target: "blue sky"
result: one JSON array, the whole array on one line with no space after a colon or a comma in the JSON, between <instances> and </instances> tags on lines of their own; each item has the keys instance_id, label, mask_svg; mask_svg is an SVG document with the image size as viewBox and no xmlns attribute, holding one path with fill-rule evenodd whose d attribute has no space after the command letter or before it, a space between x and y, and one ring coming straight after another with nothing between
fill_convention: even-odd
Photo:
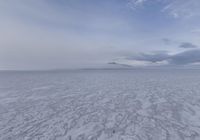
<instances>
[{"instance_id":1,"label":"blue sky","mask_svg":"<svg viewBox=\"0 0 200 140\"><path fill-rule=\"evenodd\" d=\"M199 63L200 59L199 47L200 43L200 0L15 0L0 0L0 7L0 69L45 69L95 67L104 66L111 62L118 64L124 64L134 66L149 66L172 65L195 65Z\"/></svg>"}]
</instances>

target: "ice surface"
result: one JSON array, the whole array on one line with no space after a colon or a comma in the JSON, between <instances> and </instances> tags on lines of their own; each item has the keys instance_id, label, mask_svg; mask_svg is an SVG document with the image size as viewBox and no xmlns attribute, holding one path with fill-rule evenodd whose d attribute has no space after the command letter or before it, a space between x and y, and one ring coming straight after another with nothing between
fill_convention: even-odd
<instances>
[{"instance_id":1,"label":"ice surface","mask_svg":"<svg viewBox=\"0 0 200 140\"><path fill-rule=\"evenodd\" d=\"M52 72L0 72L0 140L200 140L200 70L78 70L80 71Z\"/></svg>"}]
</instances>

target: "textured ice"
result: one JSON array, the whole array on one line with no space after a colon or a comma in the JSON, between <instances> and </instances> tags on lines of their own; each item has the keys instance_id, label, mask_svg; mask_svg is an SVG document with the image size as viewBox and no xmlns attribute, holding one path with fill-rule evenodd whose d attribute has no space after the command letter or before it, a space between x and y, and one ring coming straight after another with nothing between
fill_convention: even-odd
<instances>
[{"instance_id":1,"label":"textured ice","mask_svg":"<svg viewBox=\"0 0 200 140\"><path fill-rule=\"evenodd\" d=\"M80 70L78 71L54 72L0 72L0 140L200 140L200 70Z\"/></svg>"}]
</instances>

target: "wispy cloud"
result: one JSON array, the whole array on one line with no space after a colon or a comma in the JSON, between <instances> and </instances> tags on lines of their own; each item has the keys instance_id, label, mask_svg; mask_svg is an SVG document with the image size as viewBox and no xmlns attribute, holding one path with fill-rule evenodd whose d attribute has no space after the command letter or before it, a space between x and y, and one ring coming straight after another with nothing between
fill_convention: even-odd
<instances>
[{"instance_id":1,"label":"wispy cloud","mask_svg":"<svg viewBox=\"0 0 200 140\"><path fill-rule=\"evenodd\" d=\"M143 5L147 0L129 0L128 2L128 6L133 9L139 8L138 7Z\"/></svg>"},{"instance_id":2,"label":"wispy cloud","mask_svg":"<svg viewBox=\"0 0 200 140\"><path fill-rule=\"evenodd\" d=\"M187 18L195 16L200 16L200 8L199 10L200 5L200 1L198 0L153 0L155 1L149 0L130 0L129 3L130 6L131 4L133 8L137 8L146 3L151 3L155 5L162 5L161 12L167 12L167 13L175 18Z\"/></svg>"},{"instance_id":3,"label":"wispy cloud","mask_svg":"<svg viewBox=\"0 0 200 140\"><path fill-rule=\"evenodd\" d=\"M168 13L170 14L176 18L183 17L187 18L195 16L200 16L200 11L199 7L200 5L200 1L198 0L175 0L171 2L163 8L163 12L164 11L170 12Z\"/></svg>"}]
</instances>

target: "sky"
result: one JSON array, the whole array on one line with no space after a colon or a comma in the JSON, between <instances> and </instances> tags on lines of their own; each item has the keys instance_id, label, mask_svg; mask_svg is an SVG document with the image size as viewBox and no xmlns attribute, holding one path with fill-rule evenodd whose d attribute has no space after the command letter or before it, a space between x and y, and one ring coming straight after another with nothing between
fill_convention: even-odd
<instances>
[{"instance_id":1,"label":"sky","mask_svg":"<svg viewBox=\"0 0 200 140\"><path fill-rule=\"evenodd\" d=\"M75 68L106 67L112 65L118 65L139 67L158 66L186 66L199 65L200 61L200 0L14 0L0 0L0 70L31 69L56 69Z\"/></svg>"}]
</instances>

